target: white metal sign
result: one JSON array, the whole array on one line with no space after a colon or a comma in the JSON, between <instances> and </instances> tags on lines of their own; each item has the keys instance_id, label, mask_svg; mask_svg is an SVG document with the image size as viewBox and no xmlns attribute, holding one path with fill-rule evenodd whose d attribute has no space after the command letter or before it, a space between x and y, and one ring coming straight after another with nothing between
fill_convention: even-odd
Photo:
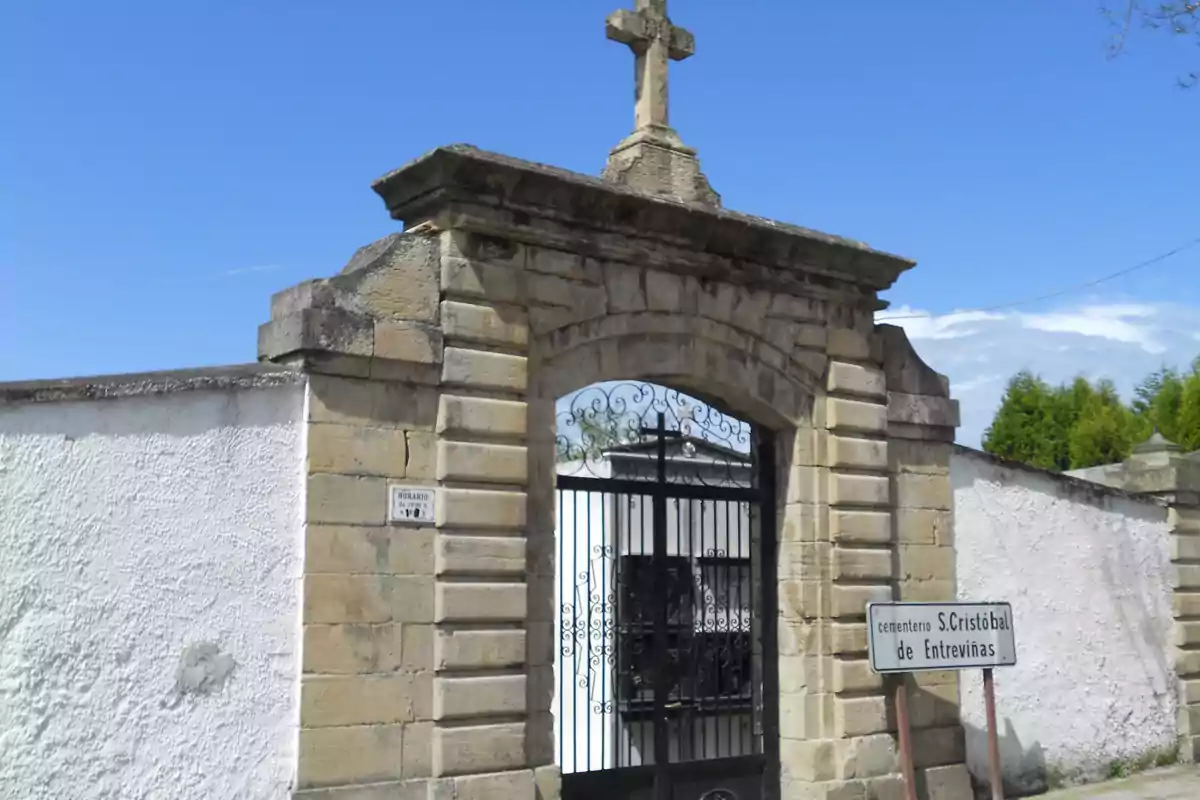
<instances>
[{"instance_id":1,"label":"white metal sign","mask_svg":"<svg viewBox=\"0 0 1200 800\"><path fill-rule=\"evenodd\" d=\"M943 670L985 669L1016 664L1016 654L1011 605L1007 603L870 603L868 607L868 639L870 663L874 672L885 673Z\"/></svg>"},{"instance_id":2,"label":"white metal sign","mask_svg":"<svg viewBox=\"0 0 1200 800\"><path fill-rule=\"evenodd\" d=\"M389 485L389 520L393 523L415 525L431 525L435 523L435 488L401 485Z\"/></svg>"}]
</instances>

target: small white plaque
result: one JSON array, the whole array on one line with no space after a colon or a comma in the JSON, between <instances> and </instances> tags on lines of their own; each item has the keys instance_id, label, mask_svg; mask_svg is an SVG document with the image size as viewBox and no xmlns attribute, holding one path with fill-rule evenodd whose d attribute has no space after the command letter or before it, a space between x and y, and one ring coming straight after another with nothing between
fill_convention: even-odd
<instances>
[{"instance_id":1,"label":"small white plaque","mask_svg":"<svg viewBox=\"0 0 1200 800\"><path fill-rule=\"evenodd\" d=\"M398 485L389 485L389 521L395 524L420 525L431 525L435 523L435 488L429 487Z\"/></svg>"},{"instance_id":2,"label":"small white plaque","mask_svg":"<svg viewBox=\"0 0 1200 800\"><path fill-rule=\"evenodd\" d=\"M882 673L975 669L1011 666L1017 663L1012 611L1009 603L868 603L868 638L870 665L875 672Z\"/></svg>"}]
</instances>

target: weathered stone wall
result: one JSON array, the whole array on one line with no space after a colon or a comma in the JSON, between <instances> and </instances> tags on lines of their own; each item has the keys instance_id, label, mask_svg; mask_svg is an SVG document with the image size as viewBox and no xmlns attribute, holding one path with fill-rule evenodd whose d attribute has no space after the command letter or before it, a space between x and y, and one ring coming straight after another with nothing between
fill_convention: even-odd
<instances>
[{"instance_id":1,"label":"weathered stone wall","mask_svg":"<svg viewBox=\"0 0 1200 800\"><path fill-rule=\"evenodd\" d=\"M437 397L434 389L313 373L308 400L308 479L300 729L299 788L432 775L433 671L428 655L433 647L435 537L432 531L391 528L386 523L388 480L432 484L436 467L433 442Z\"/></svg>"},{"instance_id":2,"label":"weathered stone wall","mask_svg":"<svg viewBox=\"0 0 1200 800\"><path fill-rule=\"evenodd\" d=\"M878 328L886 353L884 364L888 389L889 474L894 493L893 531L897 557L898 600L915 602L952 601L956 598L955 525L949 472L952 444L959 421L958 403L949 399L948 381L923 363L899 327L883 325ZM916 673L904 679L908 688L915 763L918 781L929 797L969 797L969 779L962 765L965 751L963 732L959 722L958 672L944 671Z\"/></svg>"},{"instance_id":3,"label":"weathered stone wall","mask_svg":"<svg viewBox=\"0 0 1200 800\"><path fill-rule=\"evenodd\" d=\"M274 322L263 328L264 347L290 333L291 314L307 315L334 346L306 353L302 359L313 373L309 406L309 487L299 788L360 786L337 793L315 790L313 797L368 797L368 790L422 798L432 777L435 791L470 796L532 796L532 773L526 768L526 616L525 552L526 484L525 316L470 303L470 292L457 289L450 236L423 229L364 248L339 278L304 284L275 298ZM387 523L387 485L394 482L437 487L436 528L391 527Z\"/></svg>"},{"instance_id":4,"label":"weathered stone wall","mask_svg":"<svg viewBox=\"0 0 1200 800\"><path fill-rule=\"evenodd\" d=\"M870 670L866 660L866 602L892 599L895 583L891 525L891 493L887 473L887 406L881 342L870 335L870 325L830 330L826 352L830 360L812 421L795 431L781 523L780 582L780 655L782 762L785 798L818 786L831 793L842 791L884 796L899 789L893 720L880 678Z\"/></svg>"},{"instance_id":5,"label":"weathered stone wall","mask_svg":"<svg viewBox=\"0 0 1200 800\"><path fill-rule=\"evenodd\" d=\"M781 689L778 719L767 719L766 743L778 751L785 797L886 797L899 789L890 702L866 662L865 602L915 591L953 597L949 529L931 541L897 542L897 499L913 513L948 510L949 478L936 462L958 419L943 382L915 358L899 330L873 329L876 294L909 264L855 243L734 214L656 200L591 179L453 147L437 152L382 180L376 188L409 229L360 250L340 275L279 294L260 336L260 355L314 372L310 402L309 551L336 556L306 566L304 709L299 788L325 800L420 795L479 798L559 797L558 772L553 763L554 487L554 399L597 381L620 378L653 380L700 395L773 432L778 463L778 587L769 596L779 622L764 644ZM952 798L966 786L950 680L930 682L930 704L916 703L924 735L918 747L929 797ZM436 530L392 529L386 525L386 484L393 478L437 487Z\"/></svg>"}]
</instances>

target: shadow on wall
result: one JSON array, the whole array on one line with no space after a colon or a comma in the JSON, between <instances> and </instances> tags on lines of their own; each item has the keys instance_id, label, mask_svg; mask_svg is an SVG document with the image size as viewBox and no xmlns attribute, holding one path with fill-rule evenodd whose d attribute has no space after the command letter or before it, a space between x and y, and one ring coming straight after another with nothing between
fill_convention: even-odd
<instances>
[{"instance_id":1,"label":"shadow on wall","mask_svg":"<svg viewBox=\"0 0 1200 800\"><path fill-rule=\"evenodd\" d=\"M1165 538L1155 555L1128 547L1113 546L1102 548L1099 566L1107 597L1114 598L1113 607L1120 620L1117 630L1127 638L1121 649L1129 660L1130 670L1135 663L1141 674L1137 684L1151 692L1163 718L1171 719L1175 714L1175 671L1173 660L1172 622L1173 618L1170 597L1160 576L1172 574L1168 543ZM1117 533L1128 535L1128 528L1123 526ZM1150 563L1139 562L1140 557Z\"/></svg>"},{"instance_id":2,"label":"shadow on wall","mask_svg":"<svg viewBox=\"0 0 1200 800\"><path fill-rule=\"evenodd\" d=\"M1026 797L1043 793L1052 788L1044 751L1039 742L1022 742L1009 719L1004 719L999 737L999 746L1005 798ZM976 798L990 798L987 731L969 724L964 724L969 767Z\"/></svg>"}]
</instances>

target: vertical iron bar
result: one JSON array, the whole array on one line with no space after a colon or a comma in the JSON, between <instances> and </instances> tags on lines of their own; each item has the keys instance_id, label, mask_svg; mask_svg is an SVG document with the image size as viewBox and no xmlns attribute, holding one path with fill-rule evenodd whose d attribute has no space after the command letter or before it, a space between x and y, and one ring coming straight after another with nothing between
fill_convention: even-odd
<instances>
[{"instance_id":1,"label":"vertical iron bar","mask_svg":"<svg viewBox=\"0 0 1200 800\"><path fill-rule=\"evenodd\" d=\"M608 738L606 731L606 717L609 700L608 693L609 647L607 629L609 589L612 583L606 563L610 538L606 509L609 499L608 493L602 493L601 498L601 541L599 559L601 590L600 655L600 700L599 704L601 740L600 745L600 769L607 769L605 746Z\"/></svg>"},{"instance_id":2,"label":"vertical iron bar","mask_svg":"<svg viewBox=\"0 0 1200 800\"><path fill-rule=\"evenodd\" d=\"M715 570L717 587L721 589L720 576L722 568L726 571L725 599L725 620L724 631L718 635L723 647L719 651L726 660L731 656L731 622L729 617L730 605L730 587L728 583L728 574L732 553L733 527L730 517L735 508L740 512L740 505L726 500L726 539L723 559L715 564ZM726 728L726 753L717 755L731 756L733 752L733 723L736 711L727 701L725 718ZM718 698L726 700L722 679L728 674L729 670L722 669L718 663ZM737 522L738 536L740 536L741 528L739 512Z\"/></svg>"},{"instance_id":3,"label":"vertical iron bar","mask_svg":"<svg viewBox=\"0 0 1200 800\"><path fill-rule=\"evenodd\" d=\"M559 689L558 693L559 715L559 752L560 766L565 767L565 741L568 722L565 716L565 678L567 667L566 647L567 625L566 600L563 584L565 565L565 543L574 527L568 525L564 513L564 504L565 490L559 488L558 493L559 552L556 572L558 606L557 610L559 622L558 640L555 644L558 654L559 669L558 674Z\"/></svg>"},{"instance_id":4,"label":"vertical iron bar","mask_svg":"<svg viewBox=\"0 0 1200 800\"><path fill-rule=\"evenodd\" d=\"M578 668L579 644L578 639L579 615L578 602L573 602L574 620L572 627L572 661L573 665L571 685L573 699L572 704L573 731L572 738L572 772L578 772L579 740L578 722L579 717ZM573 492L572 515L575 523L572 527L573 533L571 542L572 568L570 580L573 601L578 601L578 551L579 539L576 527L578 520L578 508L579 492ZM586 600L584 604L586 610Z\"/></svg>"},{"instance_id":5,"label":"vertical iron bar","mask_svg":"<svg viewBox=\"0 0 1200 800\"><path fill-rule=\"evenodd\" d=\"M764 753L761 743L764 728L761 716L762 683L765 679L761 662L764 658L762 623L761 618L764 612L764 594L768 589L763 578L762 565L762 548L766 522L765 498L756 506L751 503L751 535L749 554L747 616L747 629L750 665L749 701L750 705L750 753L755 754ZM757 477L751 476L750 480L755 481Z\"/></svg>"},{"instance_id":6,"label":"vertical iron bar","mask_svg":"<svg viewBox=\"0 0 1200 800\"><path fill-rule=\"evenodd\" d=\"M765 754L763 743L764 726L762 718L762 691L765 678L762 662L765 658L763 636L763 617L765 609L765 593L771 589L766 584L763 569L762 551L769 511L769 498L761 477L761 465L757 462L761 454L756 437L751 442L751 466L746 475L747 484L762 490L758 504L750 503L750 517L749 568L748 572L747 629L750 665L749 703L750 749L751 754Z\"/></svg>"},{"instance_id":7,"label":"vertical iron bar","mask_svg":"<svg viewBox=\"0 0 1200 800\"><path fill-rule=\"evenodd\" d=\"M745 642L742 627L742 565L744 557L742 550L742 510L749 516L750 510L750 503L738 503L738 552L736 561L730 559L730 583L738 581L737 602L730 602L730 608L737 613L737 630L733 634L733 640L738 656L738 670L737 675L744 680L742 673L742 649ZM745 712L741 710L743 701L742 694L742 685L740 681L737 687L738 721L744 723ZM743 726L738 726L738 756L745 756L745 736L743 732ZM733 588L731 584L730 591L730 600L733 600ZM737 574L733 573L733 564L737 564ZM745 535L751 535L749 529Z\"/></svg>"},{"instance_id":8,"label":"vertical iron bar","mask_svg":"<svg viewBox=\"0 0 1200 800\"><path fill-rule=\"evenodd\" d=\"M669 575L666 551L667 539L666 523L667 515L665 491L666 487L666 443L665 414L660 410L657 414L656 437L656 489L653 500L653 558L656 594L654 635L656 664L654 694L654 708L655 794L656 800L670 800L671 788L667 779L667 767L669 760L669 742L667 736L665 705L668 686L668 658L669 646L667 626L667 604L669 588Z\"/></svg>"},{"instance_id":9,"label":"vertical iron bar","mask_svg":"<svg viewBox=\"0 0 1200 800\"><path fill-rule=\"evenodd\" d=\"M619 767L628 765L622 763L621 757L622 747L622 721L624 717L621 710L622 687L622 651L621 644L624 637L622 630L623 622L622 612L623 608L621 560L623 533L626 529L621 519L621 500L620 495L613 494L614 515L614 561L612 566L614 607L613 668L612 698L613 702L613 730L614 766Z\"/></svg>"},{"instance_id":10,"label":"vertical iron bar","mask_svg":"<svg viewBox=\"0 0 1200 800\"><path fill-rule=\"evenodd\" d=\"M763 593L767 590L762 581L762 548L763 526L766 522L765 504L756 506L750 503L750 569L746 574L746 581L750 582L746 604L746 634L749 638L750 652L750 753L763 753L760 743L762 731L762 720L760 713L761 683L763 679L762 668L762 631Z\"/></svg>"},{"instance_id":11,"label":"vertical iron bar","mask_svg":"<svg viewBox=\"0 0 1200 800\"><path fill-rule=\"evenodd\" d=\"M646 592L650 587L646 586L647 577L642 568L646 562L640 561L638 579L642 582L639 588L639 598L638 617L639 621L638 634L642 650L642 662L653 668L652 658L647 658L645 636L648 630L646 617L648 601L652 599L647 597ZM638 732L640 744L640 757L643 764L652 760L647 752L647 722L651 723L648 731L653 732L653 720L644 718L641 713L643 704L639 704L639 719ZM645 511L646 496L639 497L638 512L639 538L639 556L653 558L653 552L647 553L646 540ZM651 702L653 699L653 686L651 686Z\"/></svg>"},{"instance_id":12,"label":"vertical iron bar","mask_svg":"<svg viewBox=\"0 0 1200 800\"><path fill-rule=\"evenodd\" d=\"M700 599L701 605L701 619L694 649L693 683L700 726L700 750L702 758L708 758L708 724L709 716L706 702L707 698L701 676L707 672L709 665L703 662L709 653L708 631L710 626L707 600L703 595ZM700 499L700 536L704 536L707 518L705 501ZM718 529L717 518L714 501L713 517L714 525L714 545L716 540L715 534ZM707 576L701 571L702 581L707 581ZM702 539L701 553L705 552Z\"/></svg>"},{"instance_id":13,"label":"vertical iron bar","mask_svg":"<svg viewBox=\"0 0 1200 800\"><path fill-rule=\"evenodd\" d=\"M585 743L585 770L592 770L591 743L592 717L592 705L591 701L593 673L592 666L593 601L591 560L592 554L592 503L593 491L586 492L587 503L586 546L584 556L584 568L586 572L586 594L587 616L586 634L587 640L587 656L585 664L585 716L587 728Z\"/></svg>"},{"instance_id":14,"label":"vertical iron bar","mask_svg":"<svg viewBox=\"0 0 1200 800\"><path fill-rule=\"evenodd\" d=\"M678 710L673 723L676 745L675 761L687 761L684 739L684 733L689 712L686 706L685 686L682 679L677 687L678 694L676 700ZM676 515L676 562L681 568L684 563L691 564L689 545L686 562L682 539L682 501L678 498L673 498ZM682 669L685 638L689 633L684 626L694 614L684 614L682 604L687 598L680 596L680 616L677 627L678 640L676 644L679 660L678 667ZM681 580L680 589L684 588Z\"/></svg>"},{"instance_id":15,"label":"vertical iron bar","mask_svg":"<svg viewBox=\"0 0 1200 800\"><path fill-rule=\"evenodd\" d=\"M755 437L757 478L762 489L759 502L759 514L758 583L760 604L761 644L758 648L762 681L757 688L761 699L762 733L759 741L766 758L768 772L764 782L765 800L774 800L780 795L780 756L778 704L778 671L779 665L777 643L778 596L777 577L777 470L774 440L769 431L762 431Z\"/></svg>"},{"instance_id":16,"label":"vertical iron bar","mask_svg":"<svg viewBox=\"0 0 1200 800\"><path fill-rule=\"evenodd\" d=\"M620 587L617 592L619 606L617 610L617 669L621 672L618 684L618 691L630 690L630 696L625 698L625 708L629 709L632 696L628 662L630 655L628 651L623 657L619 652L623 645L632 643L624 640L631 628L629 624L629 615L630 609L625 607L625 589L629 587L629 560L617 550L617 578L620 583ZM625 764L618 762L617 766L632 766L634 762L634 732L628 723L629 715L622 711L618 702L617 709L617 745L624 740ZM625 494L625 507L624 537L630 553L634 552L634 494Z\"/></svg>"}]
</instances>

